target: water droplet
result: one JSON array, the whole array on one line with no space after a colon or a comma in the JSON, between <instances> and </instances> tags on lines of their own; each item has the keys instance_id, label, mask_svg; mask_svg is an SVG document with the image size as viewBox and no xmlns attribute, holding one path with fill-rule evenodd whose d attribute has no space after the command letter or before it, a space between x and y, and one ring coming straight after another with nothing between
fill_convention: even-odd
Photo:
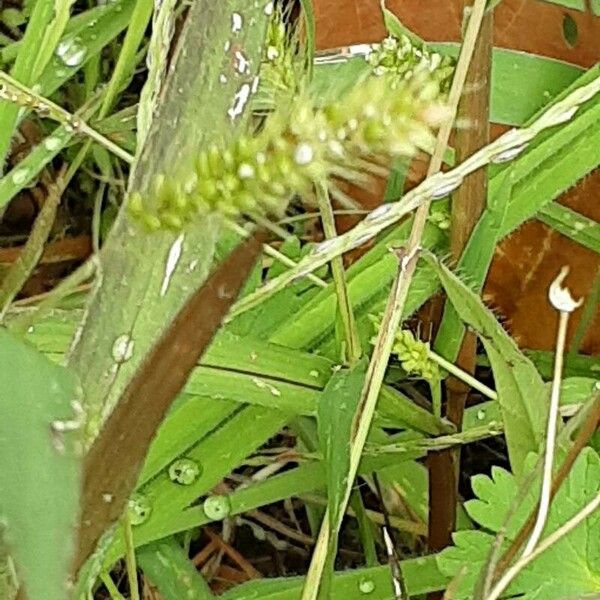
<instances>
[{"instance_id":1,"label":"water droplet","mask_svg":"<svg viewBox=\"0 0 600 600\"><path fill-rule=\"evenodd\" d=\"M51 136L47 138L46 138L43 143L45 148L50 151L54 151L60 148L62 142L59 138Z\"/></svg>"},{"instance_id":2,"label":"water droplet","mask_svg":"<svg viewBox=\"0 0 600 600\"><path fill-rule=\"evenodd\" d=\"M237 33L242 30L243 24L243 19L242 15L237 12L233 12L235 13L232 13L232 26L231 30L233 33Z\"/></svg>"},{"instance_id":3,"label":"water droplet","mask_svg":"<svg viewBox=\"0 0 600 600\"><path fill-rule=\"evenodd\" d=\"M244 53L237 49L234 54L234 67L237 72L243 74L250 72L250 62L244 54Z\"/></svg>"},{"instance_id":4,"label":"water droplet","mask_svg":"<svg viewBox=\"0 0 600 600\"><path fill-rule=\"evenodd\" d=\"M581 222L575 222L574 225L575 230L577 231L581 231L586 228L586 224Z\"/></svg>"},{"instance_id":5,"label":"water droplet","mask_svg":"<svg viewBox=\"0 0 600 600\"><path fill-rule=\"evenodd\" d=\"M220 73L219 78L220 83L225 84L226 84L228 80L226 75L225 74L221 74Z\"/></svg>"},{"instance_id":6,"label":"water droplet","mask_svg":"<svg viewBox=\"0 0 600 600\"><path fill-rule=\"evenodd\" d=\"M147 521L152 511L151 505L146 497L141 494L134 494L128 504L128 511L130 523L133 525L139 525Z\"/></svg>"},{"instance_id":7,"label":"water droplet","mask_svg":"<svg viewBox=\"0 0 600 600\"><path fill-rule=\"evenodd\" d=\"M64 40L59 43L56 50L56 54L67 67L77 67L82 63L87 53L87 49L78 38L74 37L75 38L69 38Z\"/></svg>"},{"instance_id":8,"label":"water droplet","mask_svg":"<svg viewBox=\"0 0 600 600\"><path fill-rule=\"evenodd\" d=\"M238 169L238 176L242 179L252 179L255 175L255 170L253 166L247 163L242 163Z\"/></svg>"},{"instance_id":9,"label":"water droplet","mask_svg":"<svg viewBox=\"0 0 600 600\"><path fill-rule=\"evenodd\" d=\"M265 6L264 10L264 14L268 16L270 16L273 14L274 10L274 3L271 1L269 1Z\"/></svg>"},{"instance_id":10,"label":"water droplet","mask_svg":"<svg viewBox=\"0 0 600 600\"><path fill-rule=\"evenodd\" d=\"M251 87L249 84L243 84L239 90L235 95L233 101L232 106L228 109L227 113L232 121L237 117L243 113L246 104L250 95Z\"/></svg>"},{"instance_id":11,"label":"water droplet","mask_svg":"<svg viewBox=\"0 0 600 600\"><path fill-rule=\"evenodd\" d=\"M161 286L160 295L162 296L166 295L172 277L181 256L183 248L184 236L182 233L173 243L170 248L165 267L165 274Z\"/></svg>"},{"instance_id":12,"label":"water droplet","mask_svg":"<svg viewBox=\"0 0 600 600\"><path fill-rule=\"evenodd\" d=\"M28 180L29 176L29 169L22 168L14 171L11 178L14 184L19 185L23 184Z\"/></svg>"},{"instance_id":13,"label":"water droplet","mask_svg":"<svg viewBox=\"0 0 600 600\"><path fill-rule=\"evenodd\" d=\"M294 159L297 164L301 166L305 166L311 163L314 158L314 151L311 145L307 143L299 143L296 148L294 155Z\"/></svg>"},{"instance_id":14,"label":"water droplet","mask_svg":"<svg viewBox=\"0 0 600 600\"><path fill-rule=\"evenodd\" d=\"M526 149L527 145L526 143L508 149L500 152L491 158L491 162L495 164L500 164L511 160L516 157Z\"/></svg>"},{"instance_id":15,"label":"water droplet","mask_svg":"<svg viewBox=\"0 0 600 600\"><path fill-rule=\"evenodd\" d=\"M114 497L112 494L108 493L104 493L103 495L102 493L102 499L104 503L109 504L113 502Z\"/></svg>"},{"instance_id":16,"label":"water droplet","mask_svg":"<svg viewBox=\"0 0 600 600\"><path fill-rule=\"evenodd\" d=\"M171 464L168 471L169 477L172 481L181 485L191 485L196 481L201 472L200 466L193 460L184 458L177 460Z\"/></svg>"},{"instance_id":17,"label":"water droplet","mask_svg":"<svg viewBox=\"0 0 600 600\"><path fill-rule=\"evenodd\" d=\"M204 513L211 519L216 520L222 520L230 514L231 510L231 503L228 496L216 495L215 496L211 496L206 499L203 504Z\"/></svg>"},{"instance_id":18,"label":"water droplet","mask_svg":"<svg viewBox=\"0 0 600 600\"><path fill-rule=\"evenodd\" d=\"M224 51L227 52L230 50L231 46L231 41L229 40L227 40L224 45Z\"/></svg>"},{"instance_id":19,"label":"water droplet","mask_svg":"<svg viewBox=\"0 0 600 600\"><path fill-rule=\"evenodd\" d=\"M128 334L123 334L117 337L112 347L112 356L115 362L120 364L128 361L132 357L134 348L134 342Z\"/></svg>"},{"instance_id":20,"label":"water droplet","mask_svg":"<svg viewBox=\"0 0 600 600\"><path fill-rule=\"evenodd\" d=\"M314 378L318 378L319 376L320 375L318 370L311 370L309 374L310 376Z\"/></svg>"},{"instance_id":21,"label":"water droplet","mask_svg":"<svg viewBox=\"0 0 600 600\"><path fill-rule=\"evenodd\" d=\"M273 396L280 397L281 395L281 391L271 384L256 377L252 377L252 382L260 389L265 389L269 391Z\"/></svg>"},{"instance_id":22,"label":"water droplet","mask_svg":"<svg viewBox=\"0 0 600 600\"><path fill-rule=\"evenodd\" d=\"M375 589L375 584L373 580L369 578L361 578L358 584L359 591L363 594L371 594Z\"/></svg>"},{"instance_id":23,"label":"water droplet","mask_svg":"<svg viewBox=\"0 0 600 600\"><path fill-rule=\"evenodd\" d=\"M486 416L486 411L482 409L480 409L477 413L477 419L480 420L484 420Z\"/></svg>"}]
</instances>

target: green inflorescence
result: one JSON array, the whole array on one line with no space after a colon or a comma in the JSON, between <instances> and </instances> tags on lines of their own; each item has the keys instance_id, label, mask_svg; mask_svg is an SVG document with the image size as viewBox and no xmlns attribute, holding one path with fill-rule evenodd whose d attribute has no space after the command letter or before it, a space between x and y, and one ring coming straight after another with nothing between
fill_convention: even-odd
<instances>
[{"instance_id":1,"label":"green inflorescence","mask_svg":"<svg viewBox=\"0 0 600 600\"><path fill-rule=\"evenodd\" d=\"M441 373L438 364L431 359L429 353L430 351L429 344L418 339L414 335L410 330L397 330L394 343L391 353L397 357L402 367L408 375L414 376L429 382L435 382L441 380ZM370 319L375 326L376 332L381 328L381 317L370 315Z\"/></svg>"},{"instance_id":2,"label":"green inflorescence","mask_svg":"<svg viewBox=\"0 0 600 600\"><path fill-rule=\"evenodd\" d=\"M179 230L200 217L216 212L231 218L244 214L252 217L281 216L294 195L307 196L316 182L339 178L359 183L364 183L366 173L395 156L412 156L418 149L430 147L432 140L432 129L445 114L439 99L439 84L429 77L429 71L423 71L390 91L390 79L386 77L368 77L343 98L318 108L308 93L300 94L280 107L267 118L262 129L254 135L245 134L232 141L212 145L198 156L194 172L185 181L160 174L156 176L147 194L133 193L128 200L128 213L150 230L166 229Z\"/></svg>"},{"instance_id":3,"label":"green inflorescence","mask_svg":"<svg viewBox=\"0 0 600 600\"><path fill-rule=\"evenodd\" d=\"M415 74L425 71L429 72L431 80L438 84L440 92L444 94L448 92L453 78L455 63L453 58L445 56L414 43L409 37L403 35L399 38L389 36L379 43L372 45L372 51L367 55L367 60L373 69L373 73L378 76L384 75L391 76L393 80L392 85L397 86L400 82L412 78Z\"/></svg>"},{"instance_id":4,"label":"green inflorescence","mask_svg":"<svg viewBox=\"0 0 600 600\"><path fill-rule=\"evenodd\" d=\"M261 89L267 88L275 98L280 94L292 93L298 86L298 82L302 78L301 63L298 59L302 52L301 47L296 36L286 28L284 11L278 6L274 11L269 21L265 42L262 62L260 71Z\"/></svg>"}]
</instances>

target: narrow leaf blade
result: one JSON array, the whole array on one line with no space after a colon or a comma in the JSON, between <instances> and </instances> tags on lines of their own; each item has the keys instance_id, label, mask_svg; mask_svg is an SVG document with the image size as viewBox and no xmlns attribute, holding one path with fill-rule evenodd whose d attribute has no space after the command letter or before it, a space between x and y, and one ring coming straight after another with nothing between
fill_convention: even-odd
<instances>
[{"instance_id":1,"label":"narrow leaf blade","mask_svg":"<svg viewBox=\"0 0 600 600\"><path fill-rule=\"evenodd\" d=\"M519 349L512 339L497 321L493 314L483 303L480 297L438 260L430 254L425 259L435 268L449 300L461 320L476 331L483 343L493 369L504 425L510 460L513 472L520 475L528 452L538 452L544 437L546 409L548 398L543 381L533 364Z\"/></svg>"}]
</instances>

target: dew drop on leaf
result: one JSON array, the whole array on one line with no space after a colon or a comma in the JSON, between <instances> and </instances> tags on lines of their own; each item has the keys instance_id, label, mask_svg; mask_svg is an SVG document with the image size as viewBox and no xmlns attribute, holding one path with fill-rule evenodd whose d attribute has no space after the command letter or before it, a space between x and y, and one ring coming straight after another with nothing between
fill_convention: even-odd
<instances>
[{"instance_id":1,"label":"dew drop on leaf","mask_svg":"<svg viewBox=\"0 0 600 600\"><path fill-rule=\"evenodd\" d=\"M121 334L114 342L112 348L112 357L115 362L119 364L126 362L132 357L134 348L134 342L128 334Z\"/></svg>"},{"instance_id":2,"label":"dew drop on leaf","mask_svg":"<svg viewBox=\"0 0 600 600\"><path fill-rule=\"evenodd\" d=\"M358 585L359 591L363 594L371 594L375 589L375 584L373 580L369 578L361 578Z\"/></svg>"},{"instance_id":3,"label":"dew drop on leaf","mask_svg":"<svg viewBox=\"0 0 600 600\"><path fill-rule=\"evenodd\" d=\"M168 471L169 477L173 482L182 485L192 485L197 479L201 472L199 464L192 460L187 458L183 458L175 461L171 464Z\"/></svg>"},{"instance_id":4,"label":"dew drop on leaf","mask_svg":"<svg viewBox=\"0 0 600 600\"><path fill-rule=\"evenodd\" d=\"M233 12L235 13L232 13L232 25L231 32L236 33L240 32L243 26L243 18L241 14L237 12Z\"/></svg>"},{"instance_id":5,"label":"dew drop on leaf","mask_svg":"<svg viewBox=\"0 0 600 600\"><path fill-rule=\"evenodd\" d=\"M222 520L230 514L231 510L231 503L229 497L221 495L215 495L207 498L204 502L203 507L204 511L209 518L215 520Z\"/></svg>"},{"instance_id":6,"label":"dew drop on leaf","mask_svg":"<svg viewBox=\"0 0 600 600\"><path fill-rule=\"evenodd\" d=\"M11 178L14 184L19 185L25 183L29 176L29 169L16 169L12 175Z\"/></svg>"},{"instance_id":7,"label":"dew drop on leaf","mask_svg":"<svg viewBox=\"0 0 600 600\"><path fill-rule=\"evenodd\" d=\"M54 151L58 149L60 146L62 142L59 138L51 136L47 138L46 138L43 143L45 148L50 151Z\"/></svg>"},{"instance_id":8,"label":"dew drop on leaf","mask_svg":"<svg viewBox=\"0 0 600 600\"><path fill-rule=\"evenodd\" d=\"M56 50L56 54L61 61L68 67L75 67L80 65L83 61L87 53L87 48L83 45L79 39L75 37L76 38L69 38L64 40L59 43Z\"/></svg>"},{"instance_id":9,"label":"dew drop on leaf","mask_svg":"<svg viewBox=\"0 0 600 600\"><path fill-rule=\"evenodd\" d=\"M129 500L128 507L128 511L130 523L133 525L139 525L145 522L149 517L152 511L151 504L145 496L141 494L136 494Z\"/></svg>"}]
</instances>

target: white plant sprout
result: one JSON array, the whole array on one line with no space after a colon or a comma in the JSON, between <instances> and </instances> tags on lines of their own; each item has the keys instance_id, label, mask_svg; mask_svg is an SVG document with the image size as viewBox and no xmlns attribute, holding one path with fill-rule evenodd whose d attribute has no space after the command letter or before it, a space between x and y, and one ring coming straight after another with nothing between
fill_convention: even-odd
<instances>
[{"instance_id":1,"label":"white plant sprout","mask_svg":"<svg viewBox=\"0 0 600 600\"><path fill-rule=\"evenodd\" d=\"M447 190L459 184L466 176L491 163L504 162L515 157L523 151L532 140L544 130L570 121L581 106L600 92L600 76L589 83L577 89L543 113L537 120L528 127L510 130L490 144L481 149L455 168L444 173L438 173L428 178L421 184L405 194L400 202L395 203L386 211L373 212L351 230L316 246L312 252L299 262L296 267L289 270L265 284L254 292L244 297L233 306L227 321L253 308L294 281L306 276L342 254L354 249L373 238L430 199L440 198L441 190Z\"/></svg>"},{"instance_id":2,"label":"white plant sprout","mask_svg":"<svg viewBox=\"0 0 600 600\"><path fill-rule=\"evenodd\" d=\"M548 516L551 500L552 477L559 410L560 394L564 354L568 324L571 313L582 305L584 299L574 300L568 288L563 287L563 283L569 272L569 268L564 266L549 287L549 300L551 304L559 313L553 378L547 424L546 441L544 460L542 484L537 517L532 533L522 553L522 557L526 557L534 551L542 535Z\"/></svg>"}]
</instances>

